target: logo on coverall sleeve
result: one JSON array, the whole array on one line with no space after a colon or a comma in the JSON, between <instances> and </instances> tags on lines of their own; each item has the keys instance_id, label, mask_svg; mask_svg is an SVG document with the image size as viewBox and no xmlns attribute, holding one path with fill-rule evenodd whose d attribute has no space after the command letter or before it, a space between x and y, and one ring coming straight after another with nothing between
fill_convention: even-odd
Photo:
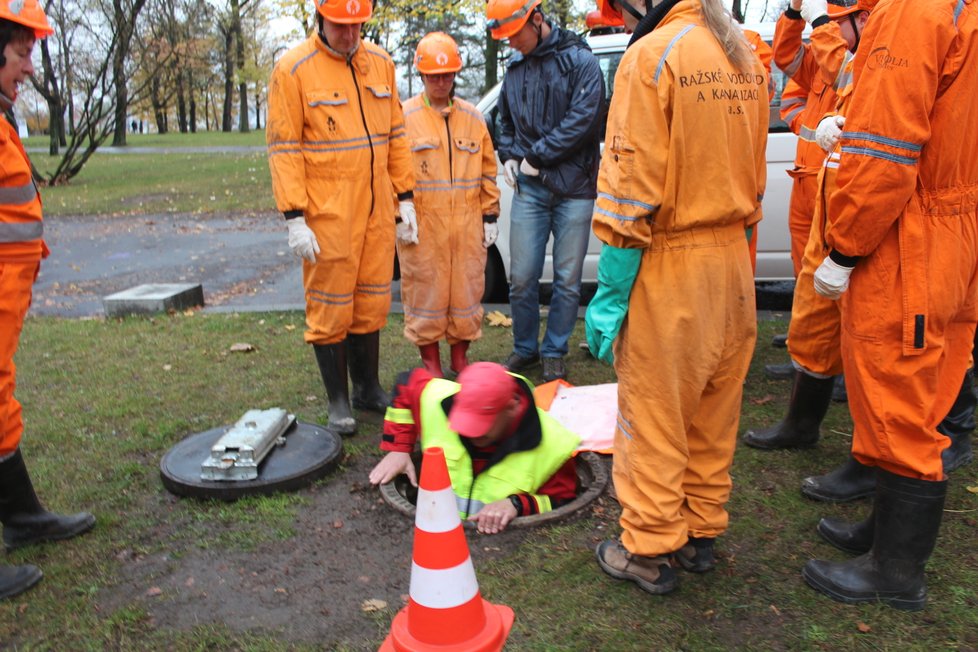
<instances>
[{"instance_id":1,"label":"logo on coverall sleeve","mask_svg":"<svg viewBox=\"0 0 978 652\"><path fill-rule=\"evenodd\" d=\"M897 68L909 68L909 61L905 58L892 55L888 47L884 46L870 52L867 62L867 67L872 70L891 70Z\"/></svg>"}]
</instances>

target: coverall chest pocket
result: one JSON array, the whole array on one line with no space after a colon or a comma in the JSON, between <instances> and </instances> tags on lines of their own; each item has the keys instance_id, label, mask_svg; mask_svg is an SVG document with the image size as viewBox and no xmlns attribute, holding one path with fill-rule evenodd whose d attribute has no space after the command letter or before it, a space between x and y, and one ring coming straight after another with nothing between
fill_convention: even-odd
<instances>
[{"instance_id":1,"label":"coverall chest pocket","mask_svg":"<svg viewBox=\"0 0 978 652\"><path fill-rule=\"evenodd\" d=\"M307 131L304 135L304 147L307 169L311 176L323 178L331 174L337 167L339 162L338 158L344 148L355 144L350 139L355 137L351 128L354 126L352 108L347 92L343 89L312 90L305 94L307 115L306 121ZM362 129L358 135L362 136Z\"/></svg>"},{"instance_id":2,"label":"coverall chest pocket","mask_svg":"<svg viewBox=\"0 0 978 652\"><path fill-rule=\"evenodd\" d=\"M440 178L440 159L445 156L441 151L441 143L438 137L419 137L411 140L411 149L413 157L416 180L434 180Z\"/></svg>"},{"instance_id":3,"label":"coverall chest pocket","mask_svg":"<svg viewBox=\"0 0 978 652\"><path fill-rule=\"evenodd\" d=\"M390 85L381 83L367 85L367 92L363 98L364 106L364 115L371 133L375 135L379 134L388 135L391 128L391 105L393 97L393 92Z\"/></svg>"}]
</instances>

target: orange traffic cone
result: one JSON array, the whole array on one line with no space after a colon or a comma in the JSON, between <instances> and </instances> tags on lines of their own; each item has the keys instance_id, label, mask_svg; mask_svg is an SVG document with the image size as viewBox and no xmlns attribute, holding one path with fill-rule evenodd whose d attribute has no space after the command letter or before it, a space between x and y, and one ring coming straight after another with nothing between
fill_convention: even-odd
<instances>
[{"instance_id":1,"label":"orange traffic cone","mask_svg":"<svg viewBox=\"0 0 978 652\"><path fill-rule=\"evenodd\" d=\"M451 485L443 450L439 448L431 448L424 451L418 494L409 604L394 617L389 635L380 648L380 652L409 652L424 651L455 652L486 652L502 650L514 620L514 612L507 606L492 604L481 597Z\"/></svg>"}]
</instances>

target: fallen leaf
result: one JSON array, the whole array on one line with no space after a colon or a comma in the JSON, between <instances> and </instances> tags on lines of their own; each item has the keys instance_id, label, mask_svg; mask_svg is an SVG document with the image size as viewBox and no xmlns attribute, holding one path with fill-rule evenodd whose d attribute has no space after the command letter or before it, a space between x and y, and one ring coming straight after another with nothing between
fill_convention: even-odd
<instances>
[{"instance_id":1,"label":"fallen leaf","mask_svg":"<svg viewBox=\"0 0 978 652\"><path fill-rule=\"evenodd\" d=\"M287 594L287 590L282 587L278 587L274 589L275 594L276 593L283 594Z\"/></svg>"},{"instance_id":2,"label":"fallen leaf","mask_svg":"<svg viewBox=\"0 0 978 652\"><path fill-rule=\"evenodd\" d=\"M763 397L755 399L750 399L750 403L754 405L764 405L774 400L775 396L768 394Z\"/></svg>"},{"instance_id":3,"label":"fallen leaf","mask_svg":"<svg viewBox=\"0 0 978 652\"><path fill-rule=\"evenodd\" d=\"M21 615L25 613L28 607L28 603L25 602L18 606L18 614L22 614Z\"/></svg>"},{"instance_id":4,"label":"fallen leaf","mask_svg":"<svg viewBox=\"0 0 978 652\"><path fill-rule=\"evenodd\" d=\"M188 578L185 582L185 586L189 588L194 586L195 582L195 581L194 577L188 577Z\"/></svg>"},{"instance_id":5,"label":"fallen leaf","mask_svg":"<svg viewBox=\"0 0 978 652\"><path fill-rule=\"evenodd\" d=\"M284 329L287 331L294 331L296 328L296 326L292 324L284 325Z\"/></svg>"},{"instance_id":6,"label":"fallen leaf","mask_svg":"<svg viewBox=\"0 0 978 652\"><path fill-rule=\"evenodd\" d=\"M168 364L166 364L162 367L164 371L168 371L172 369L172 365Z\"/></svg>"},{"instance_id":7,"label":"fallen leaf","mask_svg":"<svg viewBox=\"0 0 978 652\"><path fill-rule=\"evenodd\" d=\"M512 324L512 319L506 316L498 310L490 312L486 316L486 320L489 325L499 327L510 327Z\"/></svg>"},{"instance_id":8,"label":"fallen leaf","mask_svg":"<svg viewBox=\"0 0 978 652\"><path fill-rule=\"evenodd\" d=\"M365 612L372 612L379 611L387 607L387 602L379 599L369 599L364 601L361 605L361 610Z\"/></svg>"},{"instance_id":9,"label":"fallen leaf","mask_svg":"<svg viewBox=\"0 0 978 652\"><path fill-rule=\"evenodd\" d=\"M780 616L781 614L780 610L774 605L772 603L770 606L770 610L776 615Z\"/></svg>"},{"instance_id":10,"label":"fallen leaf","mask_svg":"<svg viewBox=\"0 0 978 652\"><path fill-rule=\"evenodd\" d=\"M304 399L308 402L314 402L318 400L318 397L315 395L307 395Z\"/></svg>"},{"instance_id":11,"label":"fallen leaf","mask_svg":"<svg viewBox=\"0 0 978 652\"><path fill-rule=\"evenodd\" d=\"M968 486L967 485L966 490L971 493L978 494L978 486Z\"/></svg>"},{"instance_id":12,"label":"fallen leaf","mask_svg":"<svg viewBox=\"0 0 978 652\"><path fill-rule=\"evenodd\" d=\"M247 343L235 343L228 349L232 352L252 352L256 350L255 347Z\"/></svg>"},{"instance_id":13,"label":"fallen leaf","mask_svg":"<svg viewBox=\"0 0 978 652\"><path fill-rule=\"evenodd\" d=\"M195 315L195 311L192 309L187 309L183 312L183 316L188 317L190 317Z\"/></svg>"},{"instance_id":14,"label":"fallen leaf","mask_svg":"<svg viewBox=\"0 0 978 652\"><path fill-rule=\"evenodd\" d=\"M863 622L857 622L857 628L860 632L864 633L868 633L871 631L871 627L867 624Z\"/></svg>"},{"instance_id":15,"label":"fallen leaf","mask_svg":"<svg viewBox=\"0 0 978 652\"><path fill-rule=\"evenodd\" d=\"M152 587L145 592L148 597L154 597L162 595L162 589L159 587Z\"/></svg>"},{"instance_id":16,"label":"fallen leaf","mask_svg":"<svg viewBox=\"0 0 978 652\"><path fill-rule=\"evenodd\" d=\"M342 520L337 519L333 521L332 526L333 528L338 529L342 528L344 524Z\"/></svg>"}]
</instances>

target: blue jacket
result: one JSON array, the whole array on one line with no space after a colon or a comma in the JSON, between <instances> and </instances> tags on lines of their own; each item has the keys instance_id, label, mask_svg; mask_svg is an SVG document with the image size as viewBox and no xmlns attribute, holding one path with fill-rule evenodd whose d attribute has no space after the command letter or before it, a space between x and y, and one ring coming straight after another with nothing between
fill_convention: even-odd
<instances>
[{"instance_id":1,"label":"blue jacket","mask_svg":"<svg viewBox=\"0 0 978 652\"><path fill-rule=\"evenodd\" d=\"M554 27L546 39L528 55L514 54L508 65L498 102L500 123L497 146L502 161L524 159L540 171L540 181L553 193L568 198L595 199L599 159L599 126L605 115L605 93L603 76L596 58L582 39L573 33Z\"/></svg>"}]
</instances>

